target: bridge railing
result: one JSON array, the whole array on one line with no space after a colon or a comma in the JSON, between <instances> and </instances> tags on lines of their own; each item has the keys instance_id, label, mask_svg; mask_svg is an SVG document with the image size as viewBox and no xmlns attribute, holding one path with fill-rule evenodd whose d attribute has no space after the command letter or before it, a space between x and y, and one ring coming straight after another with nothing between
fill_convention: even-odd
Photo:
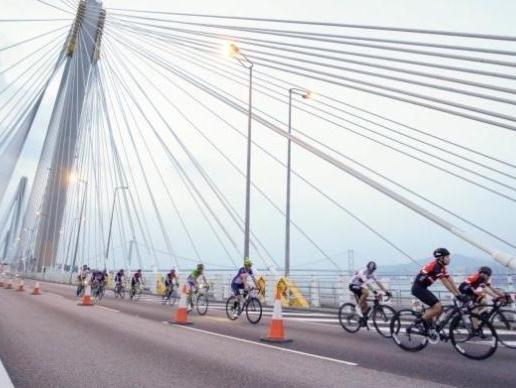
<instances>
[{"instance_id":1,"label":"bridge railing","mask_svg":"<svg viewBox=\"0 0 516 388\"><path fill-rule=\"evenodd\" d=\"M325 308L334 309L347 302L355 302L354 297L348 288L350 276L346 274L333 275L323 274L313 274L311 275L294 275L288 278L300 292L310 308ZM413 278L409 276L380 276L379 280L393 293L393 298L389 303L397 307L410 307L415 298L411 295L411 286ZM215 302L223 302L230 296L231 290L230 286L233 275L227 272L207 272L206 276L210 286L209 297ZM26 277L46 281L65 284L76 283L77 274L73 273L57 271L41 273L22 274ZM144 272L145 287L148 294L158 294L157 283L165 277L165 272ZM264 300L265 305L273 305L274 288L280 277L271 275L263 275L266 282L266 290ZM501 275L494 277L494 286L512 294L516 298L515 289L512 280L512 276ZM445 303L451 303L452 295L441 285L437 283L431 288L437 297ZM460 283L465 277L461 275L457 275L455 280ZM186 280L186 275L180 275L180 282Z\"/></svg>"}]
</instances>

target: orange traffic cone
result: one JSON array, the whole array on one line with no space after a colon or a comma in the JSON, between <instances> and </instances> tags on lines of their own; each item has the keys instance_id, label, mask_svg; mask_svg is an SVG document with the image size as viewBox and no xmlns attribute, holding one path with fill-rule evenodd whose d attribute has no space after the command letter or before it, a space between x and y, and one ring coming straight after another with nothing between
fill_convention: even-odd
<instances>
[{"instance_id":1,"label":"orange traffic cone","mask_svg":"<svg viewBox=\"0 0 516 388\"><path fill-rule=\"evenodd\" d=\"M25 291L24 287L24 283L23 279L20 279L18 286L16 290L16 291L21 292Z\"/></svg>"},{"instance_id":2,"label":"orange traffic cone","mask_svg":"<svg viewBox=\"0 0 516 388\"><path fill-rule=\"evenodd\" d=\"M81 303L77 304L80 306L93 306L93 301L91 295L91 287L89 284L84 287L86 287L84 295L83 295Z\"/></svg>"},{"instance_id":3,"label":"orange traffic cone","mask_svg":"<svg viewBox=\"0 0 516 388\"><path fill-rule=\"evenodd\" d=\"M276 295L274 305L273 314L268 333L266 337L260 339L265 342L278 343L286 343L294 341L290 339L286 339L285 334L283 323L282 312L282 308L281 293L279 289L276 291Z\"/></svg>"},{"instance_id":4,"label":"orange traffic cone","mask_svg":"<svg viewBox=\"0 0 516 388\"><path fill-rule=\"evenodd\" d=\"M40 285L39 282L36 282L35 287L34 287L32 292L31 295L41 295Z\"/></svg>"},{"instance_id":5,"label":"orange traffic cone","mask_svg":"<svg viewBox=\"0 0 516 388\"><path fill-rule=\"evenodd\" d=\"M5 287L6 289L10 289L14 288L12 286L12 279L8 279L8 280Z\"/></svg>"},{"instance_id":6,"label":"orange traffic cone","mask_svg":"<svg viewBox=\"0 0 516 388\"><path fill-rule=\"evenodd\" d=\"M169 323L179 324L182 325L189 325L193 323L189 321L188 322L187 300L187 291L186 284L184 284L181 290L181 294L179 306L177 310L176 309L175 321Z\"/></svg>"}]
</instances>

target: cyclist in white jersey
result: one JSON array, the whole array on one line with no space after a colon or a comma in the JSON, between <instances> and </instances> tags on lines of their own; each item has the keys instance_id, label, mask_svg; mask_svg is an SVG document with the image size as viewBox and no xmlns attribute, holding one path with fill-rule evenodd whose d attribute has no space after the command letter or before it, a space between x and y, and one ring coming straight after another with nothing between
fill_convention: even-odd
<instances>
[{"instance_id":1,"label":"cyclist in white jersey","mask_svg":"<svg viewBox=\"0 0 516 388\"><path fill-rule=\"evenodd\" d=\"M373 280L379 288L385 292L387 296L391 296L391 293L386 289L382 283L377 280L374 274L377 268L375 261L370 261L367 265L365 269L356 272L352 277L350 281L349 289L356 297L359 305L364 316L367 315L369 308L367 301L369 294L369 289L376 294L376 292L371 286L370 284Z\"/></svg>"}]
</instances>

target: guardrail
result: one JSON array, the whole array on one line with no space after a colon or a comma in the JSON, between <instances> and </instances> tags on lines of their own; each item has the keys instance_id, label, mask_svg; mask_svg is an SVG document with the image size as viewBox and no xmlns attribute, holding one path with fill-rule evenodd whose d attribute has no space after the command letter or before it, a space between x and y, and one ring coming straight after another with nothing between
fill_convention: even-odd
<instances>
[{"instance_id":1,"label":"guardrail","mask_svg":"<svg viewBox=\"0 0 516 388\"><path fill-rule=\"evenodd\" d=\"M354 298L348 288L350 276L346 274L330 276L326 274L315 274L311 275L295 275L288 278L298 288L308 303L309 308L338 308L341 304L349 301L354 302ZM390 303L397 307L410 307L414 299L410 291L413 278L406 276L379 276L379 280L392 292L393 296ZM223 302L229 297L231 292L230 285L233 274L221 272L217 273L206 272L206 276L210 285L209 296L211 300ZM70 272L52 272L19 274L23 277L64 284L70 284ZM264 304L273 305L276 285L281 276L263 275L266 282ZM149 294L158 294L156 287L158 281L166 274L157 272L144 272L145 287ZM513 298L516 299L516 291L512 282L512 276L498 276L493 280L496 287L513 294ZM445 303L452 301L452 295L438 283L431 288L437 297ZM455 280L460 283L465 276L457 275ZM72 284L75 284L76 275L75 272L72 276ZM512 306L516 310L516 303ZM184 276L178 280L184 280Z\"/></svg>"}]
</instances>

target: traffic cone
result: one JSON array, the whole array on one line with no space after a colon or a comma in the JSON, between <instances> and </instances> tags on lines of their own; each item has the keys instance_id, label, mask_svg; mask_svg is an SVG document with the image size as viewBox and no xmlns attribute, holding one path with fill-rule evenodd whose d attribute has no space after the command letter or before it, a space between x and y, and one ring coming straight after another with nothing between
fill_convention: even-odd
<instances>
[{"instance_id":1,"label":"traffic cone","mask_svg":"<svg viewBox=\"0 0 516 388\"><path fill-rule=\"evenodd\" d=\"M12 279L8 279L7 283L5 287L6 289L10 289L14 288L12 286Z\"/></svg>"},{"instance_id":2,"label":"traffic cone","mask_svg":"<svg viewBox=\"0 0 516 388\"><path fill-rule=\"evenodd\" d=\"M84 295L83 295L81 303L77 304L80 306L93 306L93 301L91 295L91 286L88 284L86 287Z\"/></svg>"},{"instance_id":3,"label":"traffic cone","mask_svg":"<svg viewBox=\"0 0 516 388\"><path fill-rule=\"evenodd\" d=\"M31 295L41 295L40 285L39 282L36 282L35 287L34 287L32 292Z\"/></svg>"},{"instance_id":4,"label":"traffic cone","mask_svg":"<svg viewBox=\"0 0 516 388\"><path fill-rule=\"evenodd\" d=\"M24 283L23 279L20 279L18 286L16 290L16 291L21 292L25 291L24 287Z\"/></svg>"},{"instance_id":5,"label":"traffic cone","mask_svg":"<svg viewBox=\"0 0 516 388\"><path fill-rule=\"evenodd\" d=\"M274 304L273 314L268 333L266 337L262 337L261 341L273 343L288 343L294 341L290 339L286 339L285 334L283 323L282 312L282 306L281 293L279 289L277 289Z\"/></svg>"},{"instance_id":6,"label":"traffic cone","mask_svg":"<svg viewBox=\"0 0 516 388\"><path fill-rule=\"evenodd\" d=\"M4 287L4 282L3 278L0 278L0 287Z\"/></svg>"},{"instance_id":7,"label":"traffic cone","mask_svg":"<svg viewBox=\"0 0 516 388\"><path fill-rule=\"evenodd\" d=\"M170 323L178 324L183 325L189 325L193 323L189 321L188 322L187 300L187 293L186 284L184 284L181 290L181 294L179 306L177 310L176 309L175 321Z\"/></svg>"}]
</instances>

